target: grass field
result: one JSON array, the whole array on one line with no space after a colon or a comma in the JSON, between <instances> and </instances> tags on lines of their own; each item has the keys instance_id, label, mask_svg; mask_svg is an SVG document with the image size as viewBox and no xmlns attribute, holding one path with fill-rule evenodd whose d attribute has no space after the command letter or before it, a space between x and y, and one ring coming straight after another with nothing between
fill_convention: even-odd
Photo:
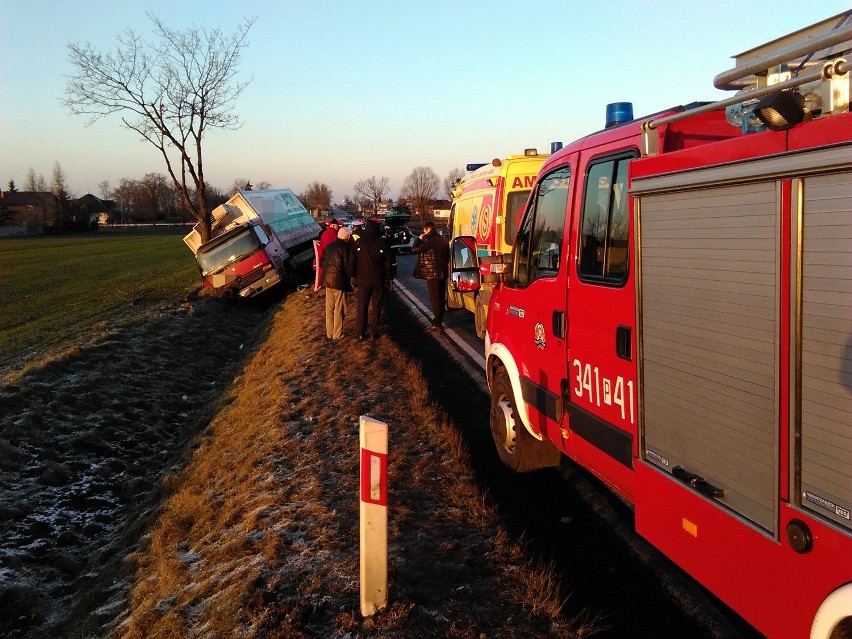
<instances>
[{"instance_id":1,"label":"grass field","mask_svg":"<svg viewBox=\"0 0 852 639\"><path fill-rule=\"evenodd\" d=\"M153 305L180 299L189 287L199 282L198 272L193 256L183 243L179 234L158 232L136 233L99 233L94 235L3 239L0 243L0 371L18 366L54 350L92 339L113 325L139 316Z\"/></svg>"}]
</instances>

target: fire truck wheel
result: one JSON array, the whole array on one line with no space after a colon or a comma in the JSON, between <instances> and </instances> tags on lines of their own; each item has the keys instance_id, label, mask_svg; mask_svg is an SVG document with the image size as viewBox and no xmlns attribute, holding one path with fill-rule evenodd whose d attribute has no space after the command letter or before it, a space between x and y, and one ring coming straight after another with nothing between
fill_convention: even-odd
<instances>
[{"instance_id":1,"label":"fire truck wheel","mask_svg":"<svg viewBox=\"0 0 852 639\"><path fill-rule=\"evenodd\" d=\"M477 336L481 339L485 339L486 330L487 308L482 302L481 296L477 296L475 303L475 328Z\"/></svg>"},{"instance_id":2,"label":"fire truck wheel","mask_svg":"<svg viewBox=\"0 0 852 639\"><path fill-rule=\"evenodd\" d=\"M504 369L500 368L495 375L491 395L490 428L501 462L516 472L527 472L559 465L561 454L550 442L536 440L524 427L517 413L510 381Z\"/></svg>"}]
</instances>

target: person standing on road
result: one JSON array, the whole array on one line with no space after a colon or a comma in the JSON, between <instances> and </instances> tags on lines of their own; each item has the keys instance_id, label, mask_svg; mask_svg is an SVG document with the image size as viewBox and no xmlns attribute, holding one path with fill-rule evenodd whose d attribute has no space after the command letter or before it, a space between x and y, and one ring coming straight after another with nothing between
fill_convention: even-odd
<instances>
[{"instance_id":1,"label":"person standing on road","mask_svg":"<svg viewBox=\"0 0 852 639\"><path fill-rule=\"evenodd\" d=\"M386 240L381 237L379 223L369 220L365 224L358 240L352 245L349 262L351 282L356 291L356 334L359 339L366 339L368 334L374 339L378 337L382 302L386 291L390 287L394 274L392 270L392 255L390 247Z\"/></svg>"},{"instance_id":2,"label":"person standing on road","mask_svg":"<svg viewBox=\"0 0 852 639\"><path fill-rule=\"evenodd\" d=\"M350 231L344 227L337 230L337 239L325 247L320 264L324 278L321 283L325 288L325 322L327 338L337 340L343 338L343 325L348 309L348 294L351 290L349 265L350 245Z\"/></svg>"},{"instance_id":3,"label":"person standing on road","mask_svg":"<svg viewBox=\"0 0 852 639\"><path fill-rule=\"evenodd\" d=\"M413 275L416 279L425 279L433 312L433 319L429 331L436 331L443 332L443 321L446 298L447 282L449 267L449 244L448 239L436 233L433 222L426 222L423 227L423 232L419 237L412 248L412 252L418 256Z\"/></svg>"}]
</instances>

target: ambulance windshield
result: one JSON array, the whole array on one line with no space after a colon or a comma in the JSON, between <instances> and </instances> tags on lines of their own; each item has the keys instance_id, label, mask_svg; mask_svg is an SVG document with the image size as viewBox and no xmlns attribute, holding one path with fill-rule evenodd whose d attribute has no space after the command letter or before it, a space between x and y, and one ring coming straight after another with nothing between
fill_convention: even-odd
<instances>
[{"instance_id":1,"label":"ambulance windshield","mask_svg":"<svg viewBox=\"0 0 852 639\"><path fill-rule=\"evenodd\" d=\"M521 190L511 191L506 195L505 218L503 225L504 242L512 247L518 228L518 221L521 216L523 208L530 194L530 190Z\"/></svg>"}]
</instances>

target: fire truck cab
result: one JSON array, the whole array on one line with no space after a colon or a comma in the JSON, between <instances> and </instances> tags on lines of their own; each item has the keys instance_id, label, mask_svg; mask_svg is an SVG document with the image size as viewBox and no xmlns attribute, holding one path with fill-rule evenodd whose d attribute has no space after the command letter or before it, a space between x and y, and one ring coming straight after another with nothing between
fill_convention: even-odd
<instances>
[{"instance_id":1,"label":"fire truck cab","mask_svg":"<svg viewBox=\"0 0 852 639\"><path fill-rule=\"evenodd\" d=\"M718 103L687 105L634 121L626 103L611 105L606 129L566 146L543 164L521 219L511 254L479 260L474 237L453 240L451 284L458 290L476 290L482 283L481 262L504 264L491 295L485 342L486 369L491 396L490 427L500 459L517 472L557 465L563 454L588 469L635 507L636 530L766 636L829 639L852 630L852 207L852 114L849 109L852 12L834 17L736 57L735 68L716 77L716 86L742 92Z\"/></svg>"}]
</instances>

